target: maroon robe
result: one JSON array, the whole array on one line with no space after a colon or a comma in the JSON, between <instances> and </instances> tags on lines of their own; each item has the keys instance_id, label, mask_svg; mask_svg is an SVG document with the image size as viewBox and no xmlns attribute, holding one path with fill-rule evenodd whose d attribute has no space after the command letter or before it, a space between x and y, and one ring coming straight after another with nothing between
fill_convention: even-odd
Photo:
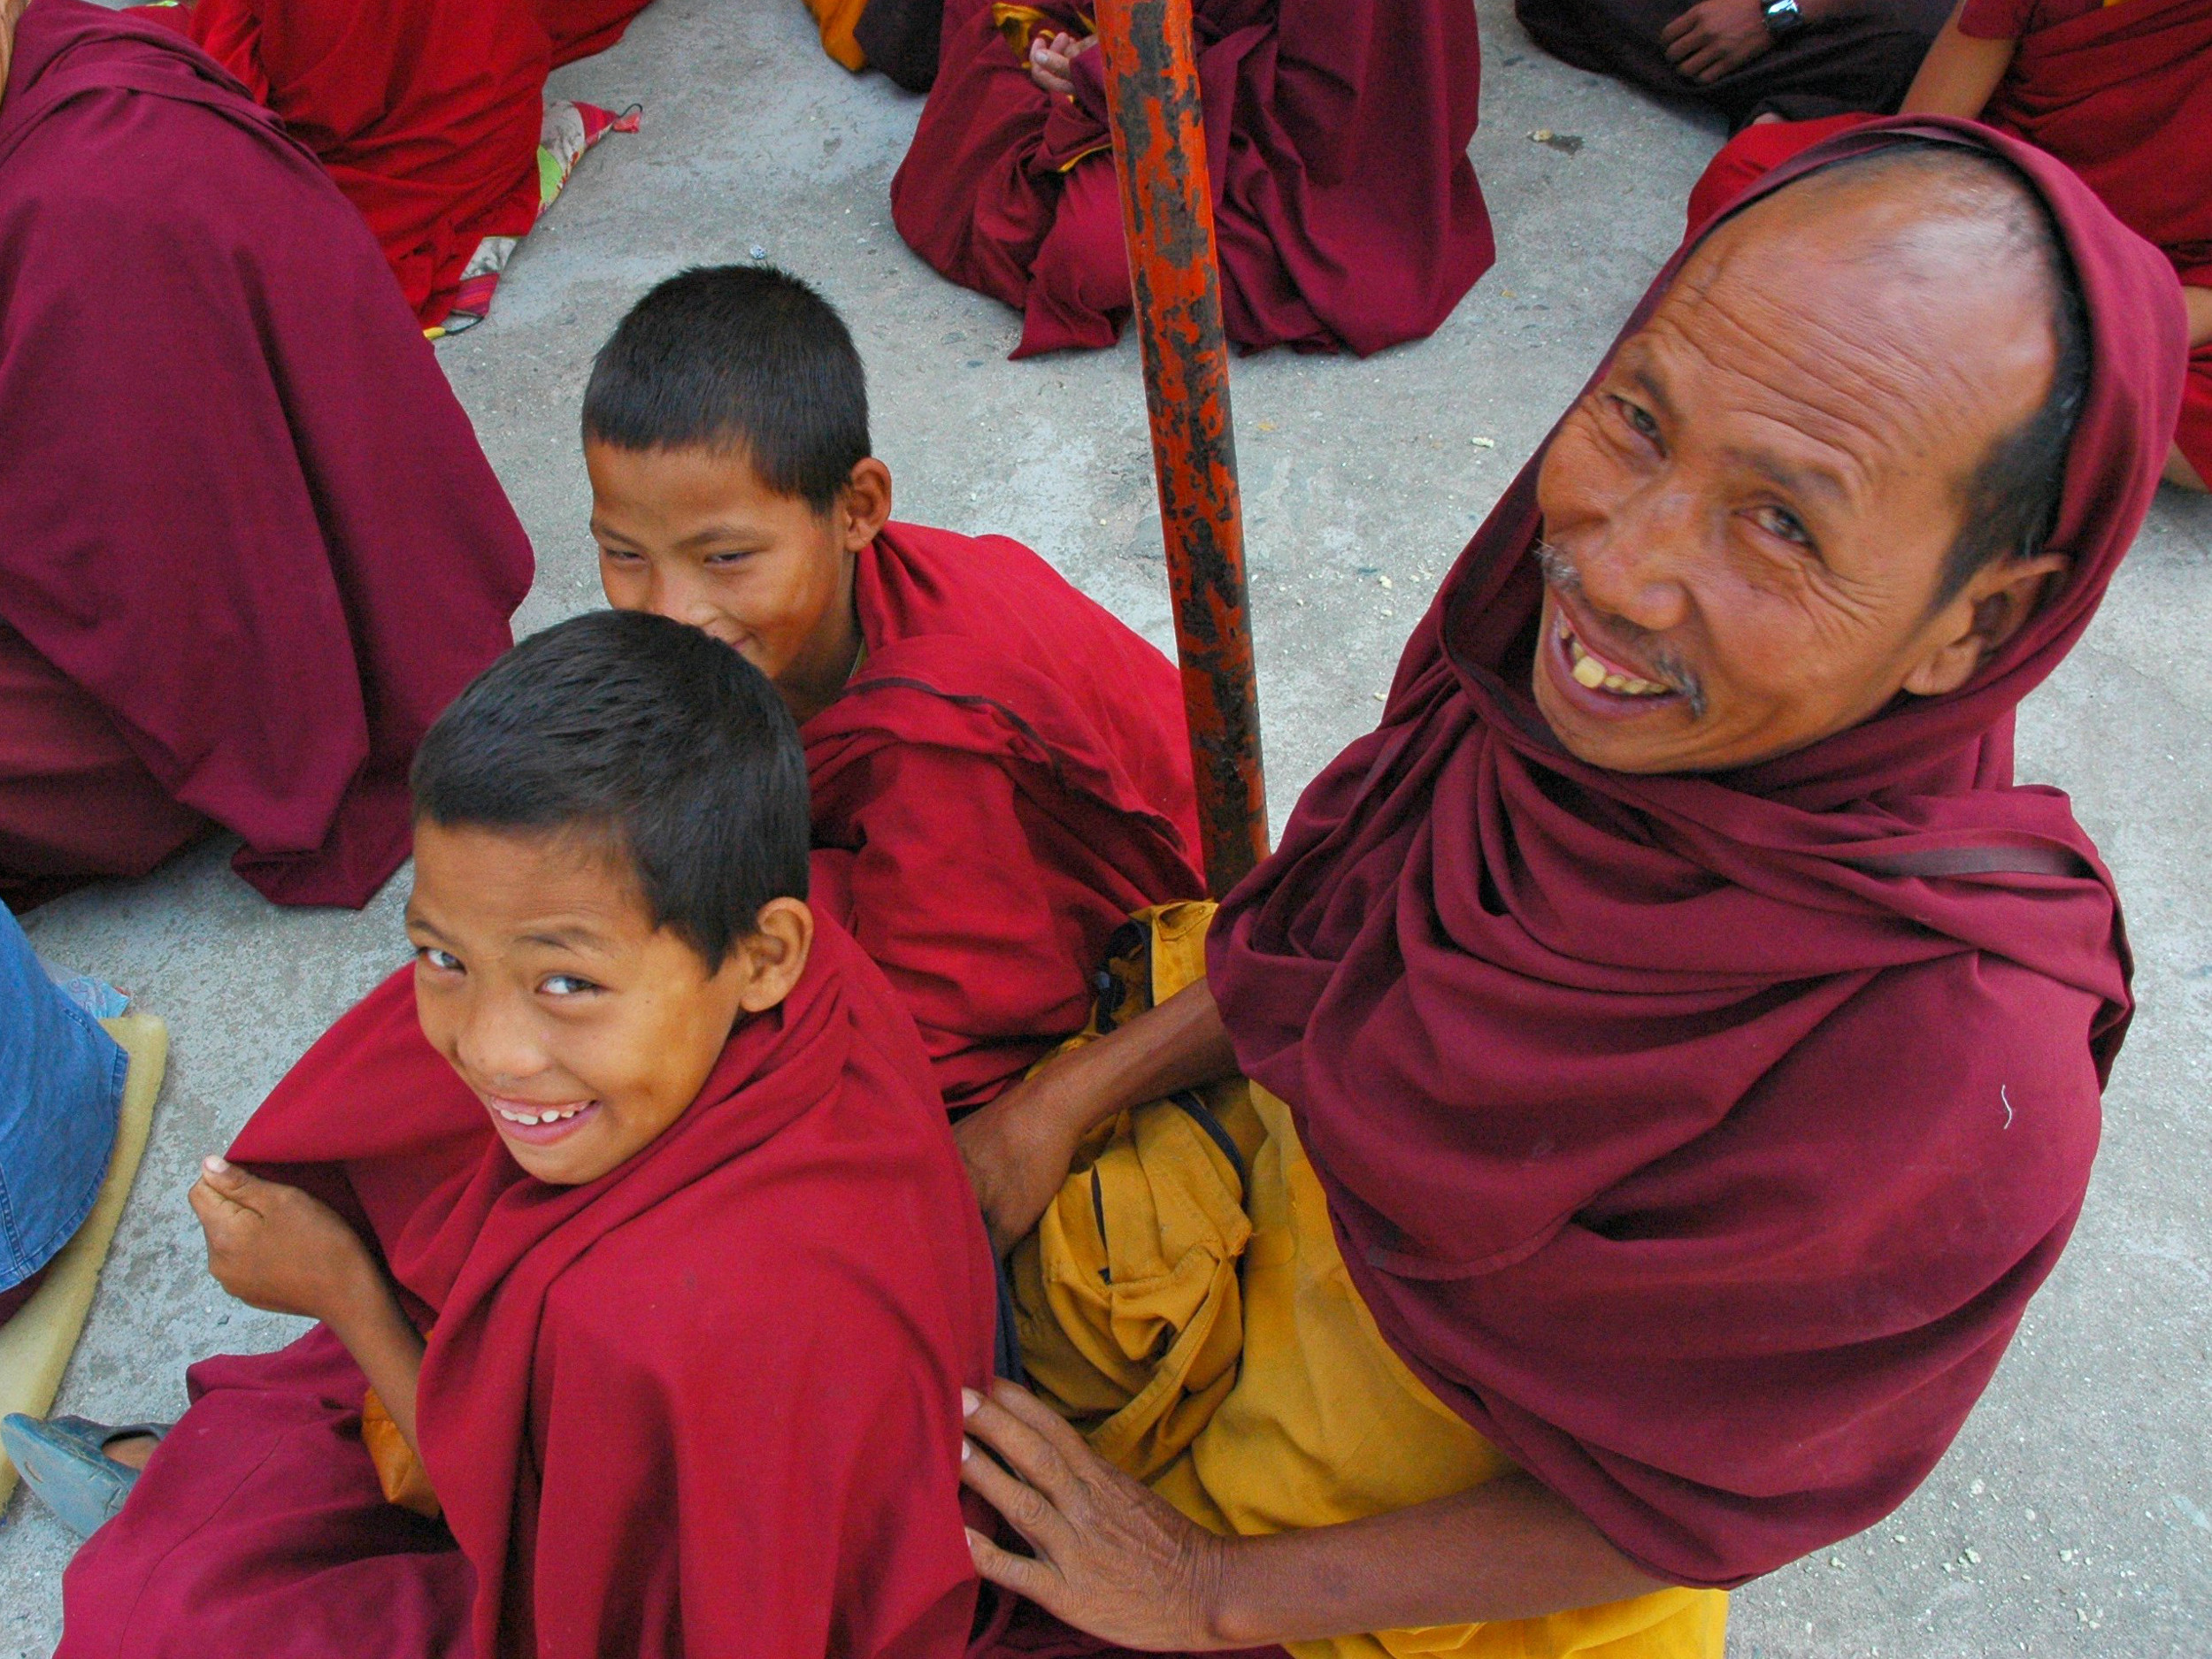
<instances>
[{"instance_id":1,"label":"maroon robe","mask_svg":"<svg viewBox=\"0 0 2212 1659\"><path fill-rule=\"evenodd\" d=\"M1239 345L1370 353L1432 333L1494 259L1487 212L1466 151L1477 125L1480 52L1470 0L1197 0L1194 9L1227 335ZM1132 303L1097 50L1076 59L1076 96L1052 96L1030 80L1018 24L1002 35L990 0L949 0L938 70L914 142L892 184L893 217L904 239L944 275L1025 311L1024 336L1014 356L1112 343ZM1088 35L1087 13L1064 0L1046 0L1034 29Z\"/></svg>"},{"instance_id":2,"label":"maroon robe","mask_svg":"<svg viewBox=\"0 0 2212 1659\"><path fill-rule=\"evenodd\" d=\"M859 556L854 592L868 657L841 696L803 727L812 795L814 904L848 927L885 972L915 1018L948 1106L981 1105L1087 1021L1110 937L1135 910L1202 895L1195 809L1179 675L1164 656L1019 543L897 523Z\"/></svg>"},{"instance_id":3,"label":"maroon robe","mask_svg":"<svg viewBox=\"0 0 2212 1659\"><path fill-rule=\"evenodd\" d=\"M224 73L172 30L73 0L35 0L20 24L0 124L0 896L35 895L94 875L140 873L211 822L242 836L240 873L280 902L363 904L407 854L406 767L427 723L510 640L508 619L532 578L528 543L370 233L316 161Z\"/></svg>"},{"instance_id":4,"label":"maroon robe","mask_svg":"<svg viewBox=\"0 0 2212 1659\"><path fill-rule=\"evenodd\" d=\"M2155 492L2182 376L2183 315L2170 270L2068 170L2032 147L1969 123L1924 118L1847 133L1770 176L1763 189L1910 133L2010 161L2048 206L2079 275L2091 322L2092 366L2049 548L2072 561L2062 587L1961 689L1908 698L1837 736L1732 776L1629 775L1586 765L1561 749L1531 701L1540 526L1532 461L1472 541L1407 649L1379 729L1349 748L1306 792L1276 853L1225 902L1210 937L1211 987L1244 1070L1286 1102L1327 1195L1347 1269L1387 1342L1446 1403L1651 1573L1675 1584L1733 1586L1861 1530L1904 1501L1952 1441L2071 1231L2100 1133L2100 1093L2131 1012L2128 957L2110 879L2060 791L2012 781L2013 710L2080 639ZM1634 332L1680 265L1677 256L1628 327Z\"/></svg>"}]
</instances>

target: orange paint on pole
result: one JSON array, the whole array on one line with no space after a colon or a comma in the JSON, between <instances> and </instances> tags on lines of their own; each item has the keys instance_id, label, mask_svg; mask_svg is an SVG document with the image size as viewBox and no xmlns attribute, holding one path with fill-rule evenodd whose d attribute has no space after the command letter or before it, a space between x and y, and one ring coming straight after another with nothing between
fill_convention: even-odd
<instances>
[{"instance_id":1,"label":"orange paint on pole","mask_svg":"<svg viewBox=\"0 0 2212 1659\"><path fill-rule=\"evenodd\" d=\"M1102 0L1097 17L1131 272L1209 885L1218 896L1236 883L1268 851L1269 835L1228 379L1228 356L1222 319L1210 186L1188 0Z\"/></svg>"}]
</instances>

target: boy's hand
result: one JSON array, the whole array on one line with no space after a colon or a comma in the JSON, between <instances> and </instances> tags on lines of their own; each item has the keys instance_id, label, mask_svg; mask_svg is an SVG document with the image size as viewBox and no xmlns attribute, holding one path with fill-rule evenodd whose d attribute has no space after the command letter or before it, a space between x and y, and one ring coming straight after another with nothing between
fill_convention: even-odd
<instances>
[{"instance_id":1,"label":"boy's hand","mask_svg":"<svg viewBox=\"0 0 2212 1659\"><path fill-rule=\"evenodd\" d=\"M1049 93L1069 96L1073 94L1072 60L1098 45L1095 35L1079 40L1062 31L1048 38L1041 35L1032 40L1029 58L1029 71L1033 82Z\"/></svg>"},{"instance_id":2,"label":"boy's hand","mask_svg":"<svg viewBox=\"0 0 2212 1659\"><path fill-rule=\"evenodd\" d=\"M262 1179L211 1156L188 1196L206 1235L210 1271L234 1298L262 1310L337 1323L366 1297L384 1291L375 1263L357 1233L333 1210L297 1187Z\"/></svg>"}]
</instances>

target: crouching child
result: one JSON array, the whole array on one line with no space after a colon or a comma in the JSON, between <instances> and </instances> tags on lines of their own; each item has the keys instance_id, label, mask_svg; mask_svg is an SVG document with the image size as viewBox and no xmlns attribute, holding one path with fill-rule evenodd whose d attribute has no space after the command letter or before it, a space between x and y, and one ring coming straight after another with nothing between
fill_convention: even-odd
<instances>
[{"instance_id":1,"label":"crouching child","mask_svg":"<svg viewBox=\"0 0 2212 1659\"><path fill-rule=\"evenodd\" d=\"M912 1020L854 943L808 908L808 782L792 719L762 673L703 633L651 615L603 611L536 634L487 671L435 725L414 764L417 863L406 922L416 960L346 1016L303 1057L191 1192L217 1279L246 1302L319 1321L287 1349L194 1366L184 1418L157 1435L12 1422L50 1486L109 1478L128 1495L67 1570L62 1659L219 1654L373 1655L957 1655L967 1641L976 1589L957 1491L962 1391L990 1375L994 1268Z\"/></svg>"}]
</instances>

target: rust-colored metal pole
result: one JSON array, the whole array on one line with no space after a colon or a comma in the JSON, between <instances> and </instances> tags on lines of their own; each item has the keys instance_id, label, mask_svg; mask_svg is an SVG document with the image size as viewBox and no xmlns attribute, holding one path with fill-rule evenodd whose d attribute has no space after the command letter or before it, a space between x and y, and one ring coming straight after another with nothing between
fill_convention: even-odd
<instances>
[{"instance_id":1,"label":"rust-colored metal pole","mask_svg":"<svg viewBox=\"0 0 2212 1659\"><path fill-rule=\"evenodd\" d=\"M1225 894L1269 849L1267 814L1212 203L1188 0L1101 0L1097 19L1134 298L1208 879L1215 895Z\"/></svg>"}]
</instances>

